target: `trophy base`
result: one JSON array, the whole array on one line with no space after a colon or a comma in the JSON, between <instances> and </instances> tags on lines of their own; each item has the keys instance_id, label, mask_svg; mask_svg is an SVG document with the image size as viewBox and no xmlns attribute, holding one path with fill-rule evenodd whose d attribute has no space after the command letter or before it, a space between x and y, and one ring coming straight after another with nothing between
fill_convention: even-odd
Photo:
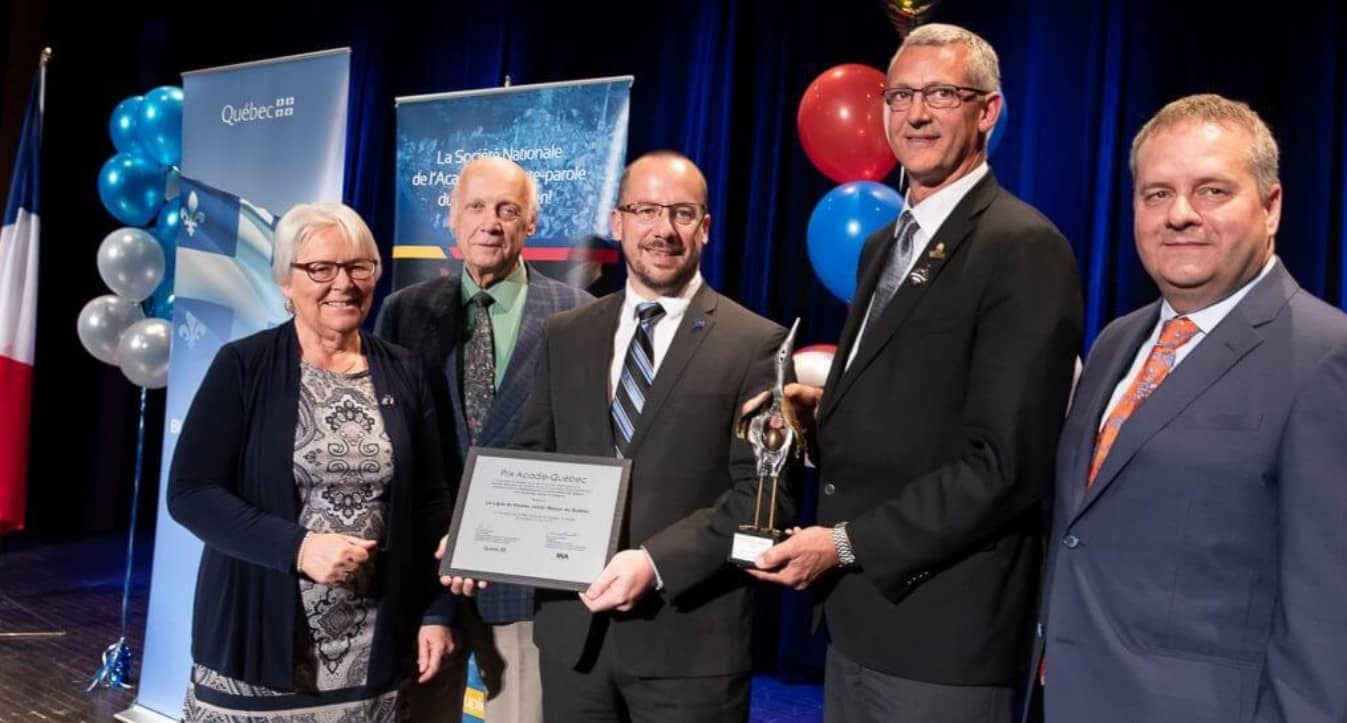
<instances>
[{"instance_id":1,"label":"trophy base","mask_svg":"<svg viewBox=\"0 0 1347 723\"><path fill-rule=\"evenodd\" d=\"M732 547L729 559L732 564L742 568L750 568L755 567L755 561L764 552L782 540L785 536L784 531L758 528L744 524L733 536Z\"/></svg>"}]
</instances>

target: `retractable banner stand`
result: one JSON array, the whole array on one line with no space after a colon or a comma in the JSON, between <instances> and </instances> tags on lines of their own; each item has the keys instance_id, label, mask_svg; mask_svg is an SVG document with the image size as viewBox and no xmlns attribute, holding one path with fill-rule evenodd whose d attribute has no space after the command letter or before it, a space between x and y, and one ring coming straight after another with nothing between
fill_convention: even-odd
<instances>
[{"instance_id":1,"label":"retractable banner stand","mask_svg":"<svg viewBox=\"0 0 1347 723\"><path fill-rule=\"evenodd\" d=\"M173 337L167 397L159 507L144 654L136 704L116 717L127 722L178 720L190 675L191 621L201 543L172 520L166 509L167 476L184 416L216 351L226 342L281 323L288 318L271 271L273 229L278 218L295 203L342 199L345 160L350 56L349 48L184 73L183 159L179 188L181 228L177 244Z\"/></svg>"},{"instance_id":2,"label":"retractable banner stand","mask_svg":"<svg viewBox=\"0 0 1347 723\"><path fill-rule=\"evenodd\" d=\"M631 76L507 87L399 98L397 104L396 211L394 289L447 272L450 258L460 259L447 227L450 197L464 163L483 154L513 159L534 176L539 186L540 215L536 233L526 244L522 257L543 273L581 287L590 287L619 261L617 247L609 238L609 214L615 203L626 154Z\"/></svg>"}]
</instances>

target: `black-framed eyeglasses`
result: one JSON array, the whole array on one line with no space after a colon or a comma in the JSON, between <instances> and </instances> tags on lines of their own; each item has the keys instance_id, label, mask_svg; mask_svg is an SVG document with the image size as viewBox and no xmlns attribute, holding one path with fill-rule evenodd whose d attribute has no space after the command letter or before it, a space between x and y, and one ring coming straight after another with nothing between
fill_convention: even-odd
<instances>
[{"instance_id":1,"label":"black-framed eyeglasses","mask_svg":"<svg viewBox=\"0 0 1347 723\"><path fill-rule=\"evenodd\" d=\"M651 202L635 202L616 207L618 211L632 215L642 224L650 224L656 222L662 213L667 209L671 222L676 225L683 226L692 226L699 222L706 213L706 209L704 205L697 203L686 203L662 204Z\"/></svg>"},{"instance_id":2,"label":"black-framed eyeglasses","mask_svg":"<svg viewBox=\"0 0 1347 723\"><path fill-rule=\"evenodd\" d=\"M930 108L943 109L955 108L974 97L990 94L992 91L970 87L944 84L936 84L922 88L896 87L886 88L883 93L884 101L893 112L900 112L908 110L917 96L921 96L925 105Z\"/></svg>"},{"instance_id":3,"label":"black-framed eyeglasses","mask_svg":"<svg viewBox=\"0 0 1347 723\"><path fill-rule=\"evenodd\" d=\"M376 261L367 258L348 262L317 261L306 263L290 263L291 268L303 270L311 280L317 283L326 283L335 280L340 270L344 269L351 279L357 281L368 280L372 278L378 266Z\"/></svg>"}]
</instances>

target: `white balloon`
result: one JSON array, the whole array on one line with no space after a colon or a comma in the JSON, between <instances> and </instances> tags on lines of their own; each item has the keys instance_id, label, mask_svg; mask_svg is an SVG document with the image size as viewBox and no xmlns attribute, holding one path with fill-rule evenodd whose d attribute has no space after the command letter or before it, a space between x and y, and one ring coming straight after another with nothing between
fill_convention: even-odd
<instances>
[{"instance_id":1,"label":"white balloon","mask_svg":"<svg viewBox=\"0 0 1347 723\"><path fill-rule=\"evenodd\" d=\"M108 294L91 299L82 309L77 320L77 332L80 342L91 355L108 364L116 365L118 345L122 334L135 323L145 318L143 311L138 303L112 294Z\"/></svg>"},{"instance_id":2,"label":"white balloon","mask_svg":"<svg viewBox=\"0 0 1347 723\"><path fill-rule=\"evenodd\" d=\"M835 345L812 345L796 351L793 358L797 379L800 383L812 386L823 387L827 379L836 350Z\"/></svg>"},{"instance_id":3,"label":"white balloon","mask_svg":"<svg viewBox=\"0 0 1347 723\"><path fill-rule=\"evenodd\" d=\"M120 296L136 302L144 300L156 289L162 280L165 269L165 255L162 247L152 235L143 229L132 227L124 227L107 235L100 245L97 254L97 264L100 275L109 288Z\"/></svg>"},{"instance_id":4,"label":"white balloon","mask_svg":"<svg viewBox=\"0 0 1347 723\"><path fill-rule=\"evenodd\" d=\"M163 319L151 318L136 322L121 337L117 352L119 365L124 374L133 384L152 389L166 387L168 377L171 334L171 324Z\"/></svg>"}]
</instances>

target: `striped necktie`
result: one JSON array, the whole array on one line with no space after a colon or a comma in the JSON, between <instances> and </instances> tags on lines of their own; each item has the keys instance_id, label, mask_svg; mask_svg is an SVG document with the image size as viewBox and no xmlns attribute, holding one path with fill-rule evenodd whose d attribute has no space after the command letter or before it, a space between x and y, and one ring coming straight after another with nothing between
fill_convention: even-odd
<instances>
[{"instance_id":1,"label":"striped necktie","mask_svg":"<svg viewBox=\"0 0 1347 723\"><path fill-rule=\"evenodd\" d=\"M638 323L629 346L611 406L611 416L616 450L619 457L626 457L637 424L655 375L653 336L653 328L666 312L657 302L644 302L636 307Z\"/></svg>"}]
</instances>

